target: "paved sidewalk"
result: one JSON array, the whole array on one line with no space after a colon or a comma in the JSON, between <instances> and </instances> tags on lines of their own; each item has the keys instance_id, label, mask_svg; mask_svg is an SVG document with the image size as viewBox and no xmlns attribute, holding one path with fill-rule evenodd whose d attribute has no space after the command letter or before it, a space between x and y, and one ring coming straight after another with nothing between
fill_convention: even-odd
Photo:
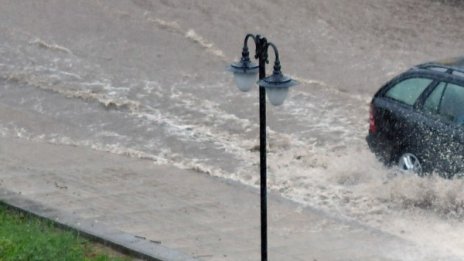
<instances>
[{"instance_id":1,"label":"paved sidewalk","mask_svg":"<svg viewBox=\"0 0 464 261\"><path fill-rule=\"evenodd\" d=\"M232 182L169 166L158 166L147 160L139 160L78 147L53 145L13 139L0 139L0 189L7 190L14 194L0 195L0 200L13 197L30 200L46 207L58 209L67 215L98 225L123 231L200 260L259 260L260 247L259 226L259 199L258 190ZM399 238L356 224L337 220L317 211L301 207L276 195L271 195L269 201L269 260L417 260L421 259L438 260L435 256L420 257L416 246Z\"/></svg>"}]
</instances>

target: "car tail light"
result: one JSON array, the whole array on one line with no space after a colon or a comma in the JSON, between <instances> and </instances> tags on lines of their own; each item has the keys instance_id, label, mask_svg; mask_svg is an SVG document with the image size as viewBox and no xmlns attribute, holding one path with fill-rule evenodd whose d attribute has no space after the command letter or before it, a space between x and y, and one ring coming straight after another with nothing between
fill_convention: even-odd
<instances>
[{"instance_id":1,"label":"car tail light","mask_svg":"<svg viewBox=\"0 0 464 261\"><path fill-rule=\"evenodd\" d=\"M369 133L375 133L377 132L377 128L375 123L375 119L374 116L375 110L372 104L370 105L369 120Z\"/></svg>"}]
</instances>

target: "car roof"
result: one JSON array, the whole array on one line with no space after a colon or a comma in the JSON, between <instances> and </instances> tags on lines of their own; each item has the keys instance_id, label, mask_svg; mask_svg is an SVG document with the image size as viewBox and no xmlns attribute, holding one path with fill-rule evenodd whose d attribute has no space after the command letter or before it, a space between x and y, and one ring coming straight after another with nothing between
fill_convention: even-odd
<instances>
[{"instance_id":1,"label":"car roof","mask_svg":"<svg viewBox=\"0 0 464 261\"><path fill-rule=\"evenodd\" d=\"M424 63L416 66L417 68L422 69L427 69L437 71L445 72L451 74L452 74L454 70L459 72L464 73L464 56L460 56L462 57L457 57L440 60L431 62Z\"/></svg>"}]
</instances>

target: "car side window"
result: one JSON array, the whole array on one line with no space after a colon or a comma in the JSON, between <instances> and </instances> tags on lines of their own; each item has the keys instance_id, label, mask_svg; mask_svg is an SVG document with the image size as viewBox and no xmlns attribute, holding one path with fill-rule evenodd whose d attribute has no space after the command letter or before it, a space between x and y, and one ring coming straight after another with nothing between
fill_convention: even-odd
<instances>
[{"instance_id":1,"label":"car side window","mask_svg":"<svg viewBox=\"0 0 464 261\"><path fill-rule=\"evenodd\" d=\"M424 110L431 113L438 113L438 109L445 89L446 83L442 82L440 84L436 86L432 93L429 95L425 101L424 106Z\"/></svg>"},{"instance_id":2,"label":"car side window","mask_svg":"<svg viewBox=\"0 0 464 261\"><path fill-rule=\"evenodd\" d=\"M453 75L457 75L461 77L464 77L464 72L458 71L453 71L452 73Z\"/></svg>"},{"instance_id":3,"label":"car side window","mask_svg":"<svg viewBox=\"0 0 464 261\"><path fill-rule=\"evenodd\" d=\"M428 69L429 69L440 72L445 72L449 69L443 67L439 67L431 66L433 67L428 67Z\"/></svg>"},{"instance_id":4,"label":"car side window","mask_svg":"<svg viewBox=\"0 0 464 261\"><path fill-rule=\"evenodd\" d=\"M409 105L413 105L424 90L431 84L432 80L425 78L408 78L398 83L387 91L385 96Z\"/></svg>"},{"instance_id":5,"label":"car side window","mask_svg":"<svg viewBox=\"0 0 464 261\"><path fill-rule=\"evenodd\" d=\"M451 121L455 122L459 124L464 124L464 87L458 85L452 84L448 84L444 92L442 100L440 105L439 114L443 116L447 119Z\"/></svg>"}]
</instances>

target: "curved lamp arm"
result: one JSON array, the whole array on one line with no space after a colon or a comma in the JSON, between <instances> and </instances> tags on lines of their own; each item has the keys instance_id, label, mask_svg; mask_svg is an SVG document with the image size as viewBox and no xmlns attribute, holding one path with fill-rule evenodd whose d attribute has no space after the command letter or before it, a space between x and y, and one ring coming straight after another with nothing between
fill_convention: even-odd
<instances>
[{"instance_id":1,"label":"curved lamp arm","mask_svg":"<svg viewBox=\"0 0 464 261\"><path fill-rule=\"evenodd\" d=\"M269 42L266 49L268 49L269 45L274 50L275 58L275 60L273 70L273 74L281 74L281 67L280 63L279 54L277 47L271 42ZM267 53L267 50L266 51Z\"/></svg>"}]
</instances>

